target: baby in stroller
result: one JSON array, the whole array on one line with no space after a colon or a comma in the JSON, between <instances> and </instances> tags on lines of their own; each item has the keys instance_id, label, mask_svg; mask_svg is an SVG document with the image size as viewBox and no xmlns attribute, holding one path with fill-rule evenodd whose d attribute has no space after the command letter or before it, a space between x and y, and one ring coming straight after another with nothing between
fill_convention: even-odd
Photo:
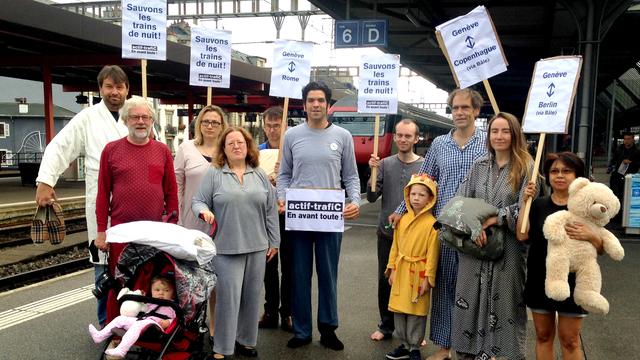
<instances>
[{"instance_id":1,"label":"baby in stroller","mask_svg":"<svg viewBox=\"0 0 640 360\"><path fill-rule=\"evenodd\" d=\"M116 333L115 339L122 334L117 321L120 310L120 303L129 300L144 302L153 309L152 304L159 304L158 313L171 309L174 313L163 313L170 319L164 319L156 314L144 313L153 323L148 322L142 335L135 331L140 338L134 339L116 356L111 356L112 352L105 348L105 354L115 358L135 354L137 358L165 358L175 360L195 359L202 358L206 318L207 299L216 282L216 278L211 260L215 255L215 245L207 235L198 231L185 229L177 225L145 221L117 225L107 231L107 242L119 242L128 244L119 256L114 276L115 282L122 287L144 290L154 298L140 296L129 293L116 300L115 296L108 299L108 307L116 311L108 312L108 320L113 319L94 341L105 340ZM124 320L136 327L142 325L138 317ZM131 326L122 338L123 343L131 331ZM159 277L170 275L166 281L157 281Z\"/></svg>"},{"instance_id":2,"label":"baby in stroller","mask_svg":"<svg viewBox=\"0 0 640 360\"><path fill-rule=\"evenodd\" d=\"M149 302L146 306L146 312L136 317L120 315L113 320L101 330L97 330L91 323L89 326L89 331L94 342L99 343L112 336L112 329L125 329L126 331L120 343L117 347L105 350L106 355L118 357L124 357L130 348L138 339L143 331L150 326L158 326L163 330L169 327L172 321L176 316L175 311L169 306L164 306ZM153 278L151 282L151 294L152 298L173 301L175 293L175 287L172 279L164 275L158 275Z\"/></svg>"}]
</instances>

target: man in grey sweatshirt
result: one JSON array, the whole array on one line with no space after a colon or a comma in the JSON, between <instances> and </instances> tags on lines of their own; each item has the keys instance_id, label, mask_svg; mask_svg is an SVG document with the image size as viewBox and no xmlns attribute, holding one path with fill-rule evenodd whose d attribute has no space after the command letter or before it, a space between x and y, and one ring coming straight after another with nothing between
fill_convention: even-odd
<instances>
[{"instance_id":1,"label":"man in grey sweatshirt","mask_svg":"<svg viewBox=\"0 0 640 360\"><path fill-rule=\"evenodd\" d=\"M396 124L395 128L394 141L398 149L398 153L381 160L372 154L369 163L371 168L378 167L377 179L369 179L366 196L368 201L373 203L382 195L382 201L377 232L378 276L378 303L380 318L378 329L371 334L371 339L375 341L390 339L395 328L393 313L388 310L389 298L391 286L385 276L389 255L393 240L393 229L389 224L387 219L404 199L404 188L413 174L417 174L425 159L413 152L415 144L419 141L419 128L413 120L403 119ZM372 192L371 183L376 180L376 191Z\"/></svg>"},{"instance_id":2,"label":"man in grey sweatshirt","mask_svg":"<svg viewBox=\"0 0 640 360\"><path fill-rule=\"evenodd\" d=\"M282 159L277 184L280 212L284 212L285 192L287 188L341 188L341 181L344 182L349 202L345 207L343 217L348 220L359 216L360 184L357 170L352 136L348 131L330 123L327 116L331 90L322 83L311 82L302 89L304 108L308 116L306 122L288 130L285 135L282 151ZM294 337L289 340L287 347L295 348L309 344L312 340L311 291L314 251L316 258L316 270L318 281L318 329L321 335L320 344L334 350L342 350L344 346L334 333L338 326L337 299L337 275L342 233L303 231L288 231L288 238L291 244L292 266L292 310Z\"/></svg>"}]
</instances>

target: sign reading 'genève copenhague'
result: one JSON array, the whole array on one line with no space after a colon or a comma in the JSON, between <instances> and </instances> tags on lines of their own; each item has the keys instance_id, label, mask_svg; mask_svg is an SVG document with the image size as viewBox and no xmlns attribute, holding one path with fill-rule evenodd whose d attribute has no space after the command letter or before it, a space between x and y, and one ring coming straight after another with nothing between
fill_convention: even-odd
<instances>
[{"instance_id":1,"label":"sign reading 'gen\u00e8ve copenhague'","mask_svg":"<svg viewBox=\"0 0 640 360\"><path fill-rule=\"evenodd\" d=\"M380 113L393 114L397 113L398 94L397 87L397 81L399 76L400 62L400 56L393 54L382 54L378 55L365 55L361 56L361 62L359 72L358 103L358 112L365 113Z\"/></svg>"},{"instance_id":2,"label":"sign reading 'gen\u00e8ve copenhague'","mask_svg":"<svg viewBox=\"0 0 640 360\"><path fill-rule=\"evenodd\" d=\"M274 63L272 68L270 90L269 95L299 99L302 99L302 88L309 83L311 68L311 59L313 51L313 43L287 40L276 40L274 54Z\"/></svg>"},{"instance_id":3,"label":"sign reading 'gen\u00e8ve copenhague'","mask_svg":"<svg viewBox=\"0 0 640 360\"><path fill-rule=\"evenodd\" d=\"M566 133L571 109L574 100L582 63L582 56L560 56L541 60L536 63L523 118L523 131L527 133Z\"/></svg>"},{"instance_id":4,"label":"sign reading 'gen\u00e8ve copenhague'","mask_svg":"<svg viewBox=\"0 0 640 360\"><path fill-rule=\"evenodd\" d=\"M167 19L166 8L167 10L166 0L147 0L143 1L129 0L122 0L122 58L166 60L166 25Z\"/></svg>"},{"instance_id":5,"label":"sign reading 'gen\u00e8ve copenhague'","mask_svg":"<svg viewBox=\"0 0 640 360\"><path fill-rule=\"evenodd\" d=\"M487 11L484 6L478 6L466 15L460 16L436 27L436 35L442 49L446 56L457 84L461 88L465 88L503 72L507 70L507 62L493 23Z\"/></svg>"},{"instance_id":6,"label":"sign reading 'gen\u00e8ve copenhague'","mask_svg":"<svg viewBox=\"0 0 640 360\"><path fill-rule=\"evenodd\" d=\"M230 84L231 50L231 32L225 30L209 29L203 26L191 25L191 52L190 75L190 85L215 87L220 88L229 88Z\"/></svg>"}]
</instances>

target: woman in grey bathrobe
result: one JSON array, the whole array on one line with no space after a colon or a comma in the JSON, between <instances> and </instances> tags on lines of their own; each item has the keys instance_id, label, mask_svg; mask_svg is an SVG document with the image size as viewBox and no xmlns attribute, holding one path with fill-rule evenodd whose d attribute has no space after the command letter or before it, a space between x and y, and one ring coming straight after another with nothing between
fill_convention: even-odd
<instances>
[{"instance_id":1,"label":"woman in grey bathrobe","mask_svg":"<svg viewBox=\"0 0 640 360\"><path fill-rule=\"evenodd\" d=\"M455 301L452 316L452 346L458 353L458 359L525 359L526 309L523 300L526 260L526 245L516 240L515 227L523 192L531 173L533 161L527 150L527 144L517 118L509 113L499 113L489 121L487 143L489 153L475 162L466 178L461 184L457 195L482 199L498 208L498 215L487 219L483 225L483 229L496 225L508 228L504 242L504 256L496 261L480 260L470 255L459 253L459 262ZM484 230L475 241L481 247L488 241Z\"/></svg>"}]
</instances>

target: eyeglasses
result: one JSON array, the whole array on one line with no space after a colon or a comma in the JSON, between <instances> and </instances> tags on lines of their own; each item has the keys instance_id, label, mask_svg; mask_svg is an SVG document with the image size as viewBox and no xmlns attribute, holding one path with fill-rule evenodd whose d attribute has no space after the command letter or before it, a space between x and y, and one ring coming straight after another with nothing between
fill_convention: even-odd
<instances>
[{"instance_id":1,"label":"eyeglasses","mask_svg":"<svg viewBox=\"0 0 640 360\"><path fill-rule=\"evenodd\" d=\"M201 121L201 126L206 127L215 127L213 128L219 127L223 124L222 123L218 121L211 121L205 120L207 121Z\"/></svg>"},{"instance_id":2,"label":"eyeglasses","mask_svg":"<svg viewBox=\"0 0 640 360\"><path fill-rule=\"evenodd\" d=\"M128 115L128 119L137 121L139 120L148 121L153 118L152 117L148 115Z\"/></svg>"},{"instance_id":3,"label":"eyeglasses","mask_svg":"<svg viewBox=\"0 0 640 360\"><path fill-rule=\"evenodd\" d=\"M557 175L561 173L562 175L566 175L573 174L575 171L573 169L567 168L557 169L559 168L552 168L554 169L550 169L549 173L555 175Z\"/></svg>"}]
</instances>

